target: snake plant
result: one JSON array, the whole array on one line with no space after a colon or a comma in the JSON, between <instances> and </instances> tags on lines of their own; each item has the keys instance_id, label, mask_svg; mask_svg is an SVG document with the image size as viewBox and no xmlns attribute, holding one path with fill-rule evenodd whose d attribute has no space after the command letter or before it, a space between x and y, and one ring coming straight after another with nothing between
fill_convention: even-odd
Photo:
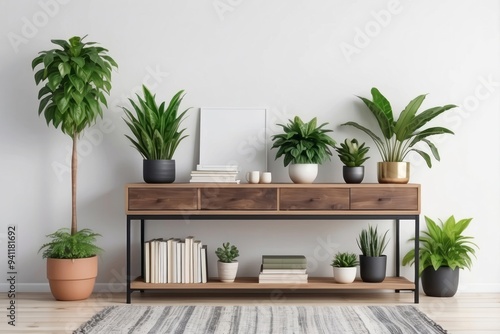
<instances>
[{"instance_id":1,"label":"snake plant","mask_svg":"<svg viewBox=\"0 0 500 334\"><path fill-rule=\"evenodd\" d=\"M188 135L183 135L184 129L179 129L180 125L183 120L185 115L189 108L178 114L178 110L184 96L184 91L182 90L176 93L172 98L168 106L163 101L159 106L156 100L156 96L152 94L146 86L143 86L143 98L137 94L137 102L131 99L129 99L135 113L125 107L122 107L127 118L125 121L132 132L135 138L125 135L145 160L171 160L179 144Z\"/></svg>"},{"instance_id":2,"label":"snake plant","mask_svg":"<svg viewBox=\"0 0 500 334\"><path fill-rule=\"evenodd\" d=\"M416 145L422 142L427 145L434 158L438 161L440 160L439 152L435 145L427 138L431 136L443 134L454 134L452 131L444 127L433 127L421 129L424 125L446 111L456 107L456 105L447 105L430 108L418 114L417 112L427 95L419 95L409 103L396 120L390 103L380 92L377 88L372 88L371 92L373 100L358 96L377 120L382 137L379 136L369 129L355 122L347 122L341 125L352 126L366 133L375 143L384 162L402 162L409 152L413 151L417 153L425 160L428 167L432 167L431 157L428 153L416 148Z\"/></svg>"}]
</instances>

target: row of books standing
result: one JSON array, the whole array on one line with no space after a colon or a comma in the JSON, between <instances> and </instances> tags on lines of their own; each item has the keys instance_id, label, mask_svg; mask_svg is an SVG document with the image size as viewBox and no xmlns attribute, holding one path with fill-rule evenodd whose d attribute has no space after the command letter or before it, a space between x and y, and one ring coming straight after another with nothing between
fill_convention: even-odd
<instances>
[{"instance_id":1,"label":"row of books standing","mask_svg":"<svg viewBox=\"0 0 500 334\"><path fill-rule=\"evenodd\" d=\"M259 283L308 283L307 264L307 258L303 255L263 255L262 258L261 270L259 276Z\"/></svg>"},{"instance_id":2,"label":"row of books standing","mask_svg":"<svg viewBox=\"0 0 500 334\"><path fill-rule=\"evenodd\" d=\"M238 173L239 170L237 165L202 165L198 164L195 170L192 171L190 181L192 183L230 183L239 184Z\"/></svg>"},{"instance_id":3,"label":"row of books standing","mask_svg":"<svg viewBox=\"0 0 500 334\"><path fill-rule=\"evenodd\" d=\"M169 238L167 239L159 238L146 241L144 247L144 281L147 283L206 283L208 276L207 246L203 244L200 240L196 240L192 235L183 239L177 238Z\"/></svg>"}]
</instances>

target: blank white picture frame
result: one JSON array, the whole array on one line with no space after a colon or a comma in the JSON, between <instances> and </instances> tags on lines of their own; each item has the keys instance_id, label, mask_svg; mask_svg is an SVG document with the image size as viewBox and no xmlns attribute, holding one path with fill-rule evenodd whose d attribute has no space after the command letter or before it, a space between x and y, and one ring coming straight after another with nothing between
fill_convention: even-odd
<instances>
[{"instance_id":1,"label":"blank white picture frame","mask_svg":"<svg viewBox=\"0 0 500 334\"><path fill-rule=\"evenodd\" d=\"M267 151L266 108L202 108L200 110L200 146L199 165L215 165L232 166L237 165L240 171L239 176L242 182L246 182L246 172L251 171L267 171Z\"/></svg>"}]
</instances>

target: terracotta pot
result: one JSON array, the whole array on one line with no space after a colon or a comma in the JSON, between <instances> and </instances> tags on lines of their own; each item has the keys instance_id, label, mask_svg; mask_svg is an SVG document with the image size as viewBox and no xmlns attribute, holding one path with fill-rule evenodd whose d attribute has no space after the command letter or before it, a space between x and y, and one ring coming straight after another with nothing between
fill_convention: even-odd
<instances>
[{"instance_id":1,"label":"terracotta pot","mask_svg":"<svg viewBox=\"0 0 500 334\"><path fill-rule=\"evenodd\" d=\"M410 162L378 162L378 182L381 183L406 184L409 182L410 174Z\"/></svg>"},{"instance_id":2,"label":"terracotta pot","mask_svg":"<svg viewBox=\"0 0 500 334\"><path fill-rule=\"evenodd\" d=\"M70 301L87 299L92 293L97 275L98 269L98 262L97 256L80 259L59 259L47 258L47 276L52 294L56 300L66 301Z\"/></svg>"}]
</instances>

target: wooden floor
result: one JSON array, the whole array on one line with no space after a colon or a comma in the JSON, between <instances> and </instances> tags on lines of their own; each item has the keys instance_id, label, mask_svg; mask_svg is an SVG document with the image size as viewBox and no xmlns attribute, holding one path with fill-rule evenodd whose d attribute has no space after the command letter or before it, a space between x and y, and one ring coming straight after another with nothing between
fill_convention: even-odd
<instances>
[{"instance_id":1,"label":"wooden floor","mask_svg":"<svg viewBox=\"0 0 500 334\"><path fill-rule=\"evenodd\" d=\"M7 325L8 318L5 317L5 310L9 305L9 301L4 293L0 299L2 312L2 319L0 325L0 333L70 333L96 313L106 306L125 304L125 293L119 293L95 294L88 300L76 302L59 302L54 300L49 293L18 293L16 297L16 327ZM136 292L132 296L132 303L139 305L263 305L277 304L306 305L392 305L413 304L413 293L403 292L398 294L390 292L368 293L347 293L343 292L324 294L315 293L303 294L240 294L236 295L231 293L198 295L151 293L141 294ZM473 334L488 333L500 333L500 293L488 294L457 293L453 298L433 298L422 295L419 302L416 306L450 333L469 333Z\"/></svg>"}]
</instances>

